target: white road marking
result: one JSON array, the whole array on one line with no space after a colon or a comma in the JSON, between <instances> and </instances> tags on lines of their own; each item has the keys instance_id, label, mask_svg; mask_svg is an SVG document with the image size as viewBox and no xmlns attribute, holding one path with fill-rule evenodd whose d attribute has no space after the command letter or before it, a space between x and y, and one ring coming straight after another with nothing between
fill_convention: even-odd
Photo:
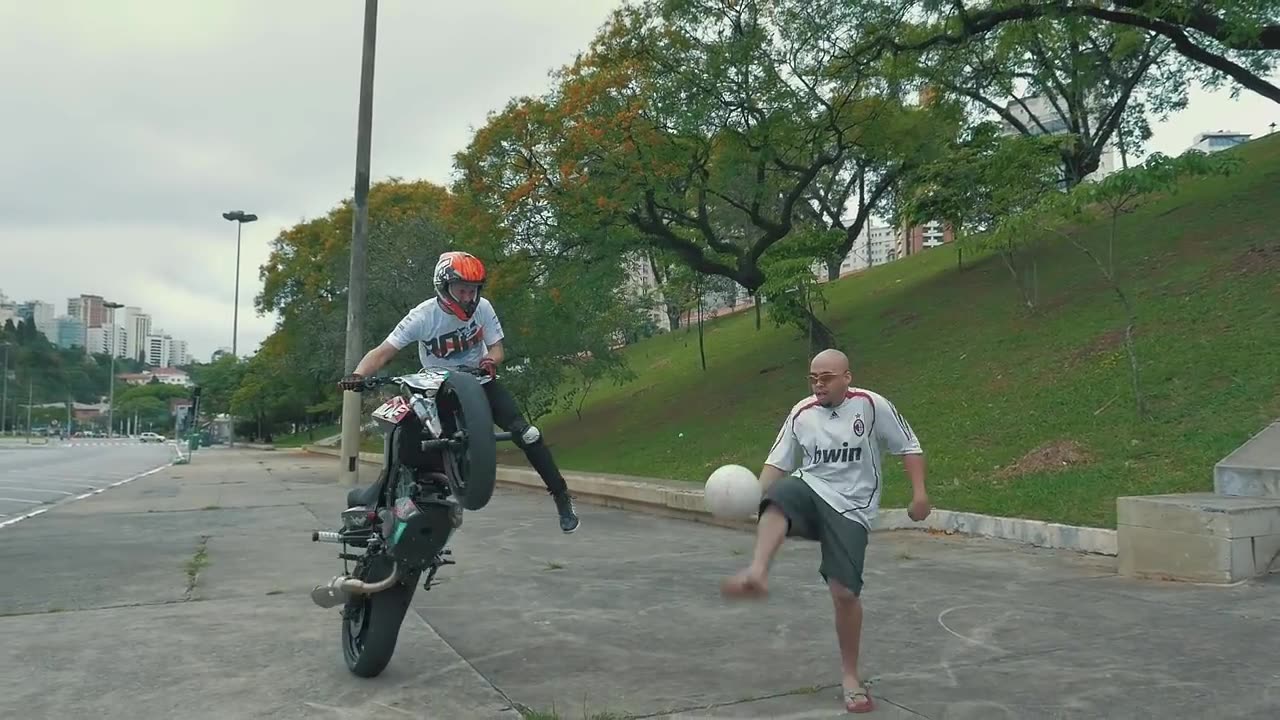
<instances>
[{"instance_id":1,"label":"white road marking","mask_svg":"<svg viewBox=\"0 0 1280 720\"><path fill-rule=\"evenodd\" d=\"M0 497L0 501L16 502L20 503L31 504L41 504L44 502L39 500L21 499L16 498Z\"/></svg>"},{"instance_id":2,"label":"white road marking","mask_svg":"<svg viewBox=\"0 0 1280 720\"><path fill-rule=\"evenodd\" d=\"M72 501L80 499L103 492L107 489L114 488L153 474L172 466L172 460L162 465L116 482L104 488L99 488L75 497ZM0 523L0 528L4 528L48 511L51 508L45 507ZM33 502L21 500L18 502Z\"/></svg>"}]
</instances>

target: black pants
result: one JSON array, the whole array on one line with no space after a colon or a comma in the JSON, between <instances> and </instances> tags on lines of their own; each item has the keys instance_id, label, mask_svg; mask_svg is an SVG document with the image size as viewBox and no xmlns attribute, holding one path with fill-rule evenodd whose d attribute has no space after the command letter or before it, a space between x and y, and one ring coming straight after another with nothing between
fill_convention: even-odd
<instances>
[{"instance_id":1,"label":"black pants","mask_svg":"<svg viewBox=\"0 0 1280 720\"><path fill-rule=\"evenodd\" d=\"M532 443L525 444L521 436L530 426L521 413L515 399L508 389L495 379L483 384L489 403L494 422L505 431L512 433L515 444L522 449L532 466L538 473L550 492L556 494L567 492L567 485L555 462L549 449L541 438Z\"/></svg>"}]
</instances>

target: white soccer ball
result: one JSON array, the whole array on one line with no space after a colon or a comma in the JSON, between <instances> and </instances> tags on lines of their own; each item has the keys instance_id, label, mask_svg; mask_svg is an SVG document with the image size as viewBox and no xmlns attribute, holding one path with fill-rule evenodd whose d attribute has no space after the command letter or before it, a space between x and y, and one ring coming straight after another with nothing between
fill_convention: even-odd
<instances>
[{"instance_id":1,"label":"white soccer ball","mask_svg":"<svg viewBox=\"0 0 1280 720\"><path fill-rule=\"evenodd\" d=\"M704 504L714 517L732 519L747 519L757 512L762 494L760 485L755 473L743 466L731 464L719 467L708 477L704 490Z\"/></svg>"}]
</instances>

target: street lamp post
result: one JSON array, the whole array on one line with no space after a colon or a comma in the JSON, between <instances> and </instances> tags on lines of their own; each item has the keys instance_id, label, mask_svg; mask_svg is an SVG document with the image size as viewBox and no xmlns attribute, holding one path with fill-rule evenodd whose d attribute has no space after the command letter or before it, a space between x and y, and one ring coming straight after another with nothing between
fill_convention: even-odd
<instances>
[{"instance_id":1,"label":"street lamp post","mask_svg":"<svg viewBox=\"0 0 1280 720\"><path fill-rule=\"evenodd\" d=\"M235 294L233 314L233 330L232 355L237 358L238 312L238 296L241 250L241 232L243 224L258 220L256 214L248 213L238 210L222 213L222 217L229 221L237 222L237 241L235 283Z\"/></svg>"},{"instance_id":2,"label":"street lamp post","mask_svg":"<svg viewBox=\"0 0 1280 720\"><path fill-rule=\"evenodd\" d=\"M7 394L8 372L9 352L10 342L0 343L0 347L4 347L3 384L3 395L0 401L0 436L3 436L6 427L7 407Z\"/></svg>"},{"instance_id":3,"label":"street lamp post","mask_svg":"<svg viewBox=\"0 0 1280 720\"><path fill-rule=\"evenodd\" d=\"M116 378L114 372L115 359L117 354L117 344L118 336L114 318L114 310L125 306L121 303L109 302L104 302L103 307L110 310L110 345L109 349L110 361L108 419L109 423L108 434L109 439L114 437L114 388Z\"/></svg>"},{"instance_id":4,"label":"street lamp post","mask_svg":"<svg viewBox=\"0 0 1280 720\"><path fill-rule=\"evenodd\" d=\"M241 210L237 210L222 213L223 218L237 223L237 241L233 319L232 357L238 359L237 345L238 333L238 300L241 248L241 232L243 224L256 221L258 217L254 214L245 212ZM228 440L228 447L234 447L234 418L231 418L231 425Z\"/></svg>"},{"instance_id":5,"label":"street lamp post","mask_svg":"<svg viewBox=\"0 0 1280 720\"><path fill-rule=\"evenodd\" d=\"M32 427L33 384L33 380L29 379L29 395L27 407L27 418L26 443L30 444L33 436Z\"/></svg>"}]
</instances>

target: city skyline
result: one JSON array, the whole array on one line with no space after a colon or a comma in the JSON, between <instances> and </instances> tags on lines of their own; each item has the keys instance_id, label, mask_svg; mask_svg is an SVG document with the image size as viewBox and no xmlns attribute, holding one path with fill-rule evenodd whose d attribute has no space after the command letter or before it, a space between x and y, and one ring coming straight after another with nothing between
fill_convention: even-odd
<instances>
[{"instance_id":1,"label":"city skyline","mask_svg":"<svg viewBox=\"0 0 1280 720\"><path fill-rule=\"evenodd\" d=\"M80 345L92 352L113 354L118 358L127 358L154 367L172 367L190 364L195 358L185 338L155 322L151 314L143 311L142 306L120 303L114 312L105 304L119 301L94 293L84 293L66 298L62 303L50 302L44 298L21 298L10 295L0 286L0 324L11 319L16 323L29 319L50 343L63 347Z\"/></svg>"}]
</instances>

